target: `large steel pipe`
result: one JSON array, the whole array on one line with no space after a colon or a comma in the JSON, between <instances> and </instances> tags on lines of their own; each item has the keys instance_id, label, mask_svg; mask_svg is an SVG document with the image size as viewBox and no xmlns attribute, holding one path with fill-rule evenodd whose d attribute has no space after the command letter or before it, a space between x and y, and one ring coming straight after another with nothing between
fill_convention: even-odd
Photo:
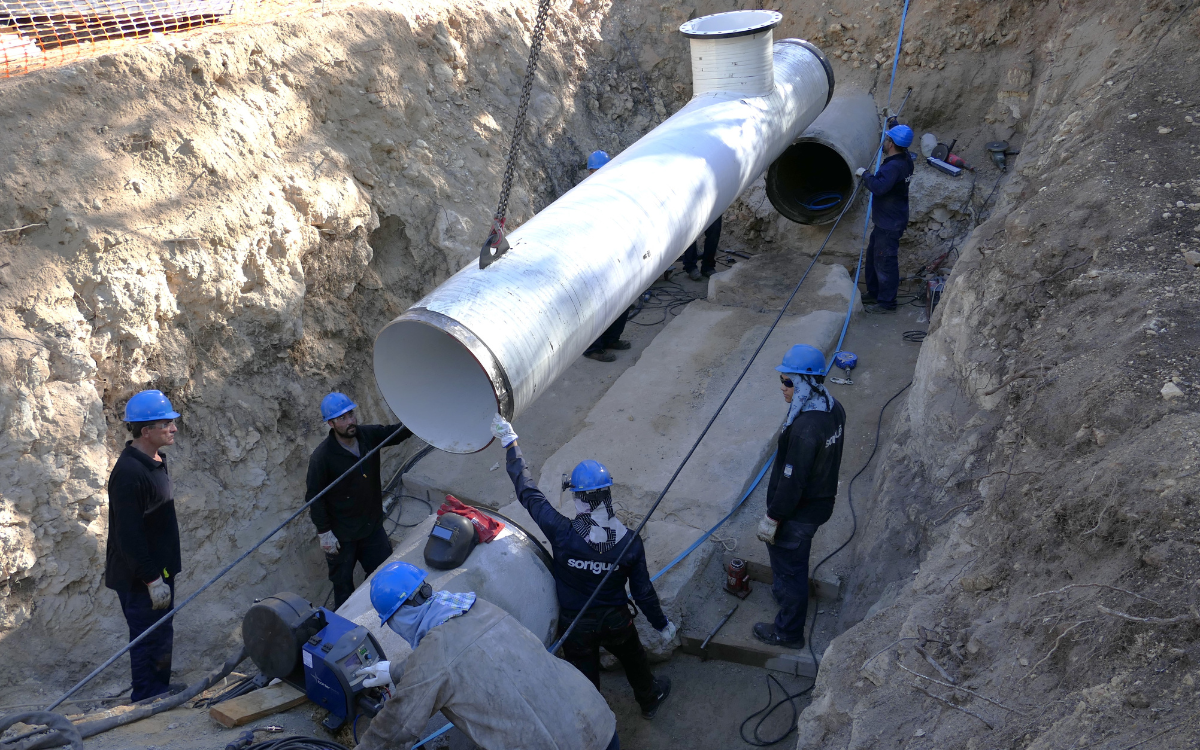
<instances>
[{"instance_id":1,"label":"large steel pipe","mask_svg":"<svg viewBox=\"0 0 1200 750\"><path fill-rule=\"evenodd\" d=\"M457 273L382 330L375 342L374 367L379 389L399 418L421 438L447 452L467 453L481 450L491 442L489 423L497 411L510 420L521 414L680 254L823 110L834 92L832 71L820 52L808 42L788 39L772 45L771 30L782 17L773 11L739 11L694 19L680 28L687 36L704 41L710 56L728 45L738 47L727 59L734 71L707 70L704 86L685 107L510 235L511 250L482 270L473 264ZM771 49L771 66L763 65L754 44ZM724 77L734 91L713 88ZM757 85L768 94L750 95Z\"/></svg>"},{"instance_id":2,"label":"large steel pipe","mask_svg":"<svg viewBox=\"0 0 1200 750\"><path fill-rule=\"evenodd\" d=\"M782 215L795 222L806 224L822 224L835 220L853 191L855 170L860 167L869 168L881 137L878 113L873 98L865 92L855 92L833 98L822 113L781 156L771 164L766 177L766 193L772 204Z\"/></svg>"}]
</instances>

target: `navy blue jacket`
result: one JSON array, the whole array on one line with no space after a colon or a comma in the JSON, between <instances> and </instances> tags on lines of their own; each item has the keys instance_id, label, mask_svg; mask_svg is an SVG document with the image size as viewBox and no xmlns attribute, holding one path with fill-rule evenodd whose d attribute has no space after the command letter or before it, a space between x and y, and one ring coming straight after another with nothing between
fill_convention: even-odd
<instances>
[{"instance_id":1,"label":"navy blue jacket","mask_svg":"<svg viewBox=\"0 0 1200 750\"><path fill-rule=\"evenodd\" d=\"M874 196L872 212L875 226L882 229L903 231L907 226L909 215L909 183L914 170L914 162L911 153L903 149L901 153L886 157L876 174L864 173L863 178L864 183Z\"/></svg>"},{"instance_id":2,"label":"navy blue jacket","mask_svg":"<svg viewBox=\"0 0 1200 750\"><path fill-rule=\"evenodd\" d=\"M105 586L116 591L132 591L159 578L172 579L181 571L180 538L173 498L173 488L165 458L159 463L128 442L115 465L108 481L109 506L108 536L106 546Z\"/></svg>"},{"instance_id":3,"label":"navy blue jacket","mask_svg":"<svg viewBox=\"0 0 1200 750\"><path fill-rule=\"evenodd\" d=\"M800 412L789 427L781 431L767 491L767 510L770 517L778 521L793 520L803 523L820 525L828 521L832 514L837 490L844 441L845 411L836 399L830 412L812 411Z\"/></svg>"},{"instance_id":4,"label":"navy blue jacket","mask_svg":"<svg viewBox=\"0 0 1200 750\"><path fill-rule=\"evenodd\" d=\"M506 467L519 501L550 541L555 562L556 591L560 607L565 610L578 611L582 608L605 574L617 561L619 555L624 549L631 531L606 553L598 553L573 530L570 519L558 512L533 482L518 445L508 447ZM668 623L649 577L643 541L635 536L617 568L593 603L592 608L624 606L627 600L625 587L628 580L632 598L656 630L666 627Z\"/></svg>"}]
</instances>

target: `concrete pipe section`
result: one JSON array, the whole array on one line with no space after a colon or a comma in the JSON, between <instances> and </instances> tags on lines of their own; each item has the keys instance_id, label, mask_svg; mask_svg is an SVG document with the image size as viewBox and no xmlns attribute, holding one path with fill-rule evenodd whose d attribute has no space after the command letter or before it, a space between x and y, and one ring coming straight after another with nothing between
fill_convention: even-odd
<instances>
[{"instance_id":1,"label":"concrete pipe section","mask_svg":"<svg viewBox=\"0 0 1200 750\"><path fill-rule=\"evenodd\" d=\"M461 566L450 570L435 570L425 563L423 550L437 516L432 514L398 543L388 561L401 560L428 571L427 580L435 591L444 590L458 593L471 591L512 615L548 646L556 634L558 607L550 555L512 522L501 517L506 526L492 542L476 546ZM368 578L336 612L368 629L377 639L390 660L405 660L412 650L402 638L382 624L370 601L370 587Z\"/></svg>"},{"instance_id":2,"label":"concrete pipe section","mask_svg":"<svg viewBox=\"0 0 1200 750\"><path fill-rule=\"evenodd\" d=\"M789 39L772 45L772 30L783 17L774 11L737 11L694 19L680 28L693 42L693 60L699 67L694 98L681 110L511 234L509 252L482 269L472 262L386 327L375 341L374 368L379 388L396 415L421 438L443 451L466 454L484 449L491 441L489 425L496 411L511 420L520 415L704 231L822 112L834 92L832 71L818 49L807 42Z\"/></svg>"},{"instance_id":3,"label":"concrete pipe section","mask_svg":"<svg viewBox=\"0 0 1200 750\"><path fill-rule=\"evenodd\" d=\"M772 204L780 214L793 221L804 224L823 224L835 220L854 189L855 169L862 167L870 169L881 135L878 112L873 99L869 94L857 92L834 98L824 111L782 155L771 164L766 177L766 193Z\"/></svg>"}]
</instances>

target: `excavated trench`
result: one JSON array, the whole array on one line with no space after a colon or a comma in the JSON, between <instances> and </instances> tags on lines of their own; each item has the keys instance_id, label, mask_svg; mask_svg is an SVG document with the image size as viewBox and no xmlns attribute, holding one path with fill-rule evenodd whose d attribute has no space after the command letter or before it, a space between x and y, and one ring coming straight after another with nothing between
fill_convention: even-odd
<instances>
[{"instance_id":1,"label":"excavated trench","mask_svg":"<svg viewBox=\"0 0 1200 750\"><path fill-rule=\"evenodd\" d=\"M1198 60L1196 4L1153 0L1128 5L937 2L910 11L894 97L913 87L903 116L919 133L932 131L978 168L956 181L920 168L912 186L914 213L900 256L905 276L945 255L953 271L890 434L885 434L845 565L839 626L800 724L800 747L1124 747L1155 736L1153 747L1187 747L1200 735L1195 724L1198 435L1200 185L1192 174L1200 92L1184 72ZM196 585L280 520L303 498L306 457L324 434L315 406L331 388L350 392L374 422L390 419L370 372L374 333L475 255L492 210L534 14L531 2L466 7L436 3L357 6L253 29L164 38L136 49L2 82L0 192L0 477L0 610L5 702L70 683L126 640L115 596L102 586L108 472L124 441L119 408L140 388L164 389L182 414L179 444L170 457L183 542L182 590ZM691 94L688 52L677 25L723 5L631 6L578 2L554 8L510 215L519 224L582 179L585 154L598 147L616 154L681 106ZM253 598L288 588L319 601L329 588L310 526L299 520L176 620L176 669L183 674L234 648L240 616ZM825 51L841 86L862 88L884 103L901 6L787 3L776 35L807 38ZM828 227L796 225L772 207L770 182L759 181L726 212L724 249L803 255L821 241ZM805 191L845 193L847 179L826 145L796 151L826 175ZM850 264L862 243L860 207L826 252ZM987 162L984 144L999 139L1020 151L1003 177ZM117 665L106 686L120 688L128 667Z\"/></svg>"}]
</instances>

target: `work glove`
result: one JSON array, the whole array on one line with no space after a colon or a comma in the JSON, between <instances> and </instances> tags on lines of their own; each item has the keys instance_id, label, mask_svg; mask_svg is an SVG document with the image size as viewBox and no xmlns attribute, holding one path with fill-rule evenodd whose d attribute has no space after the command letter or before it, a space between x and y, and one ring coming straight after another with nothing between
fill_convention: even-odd
<instances>
[{"instance_id":1,"label":"work glove","mask_svg":"<svg viewBox=\"0 0 1200 750\"><path fill-rule=\"evenodd\" d=\"M855 172L856 177L860 178L866 173L866 169L863 167L859 167Z\"/></svg>"},{"instance_id":2,"label":"work glove","mask_svg":"<svg viewBox=\"0 0 1200 750\"><path fill-rule=\"evenodd\" d=\"M355 672L355 677L363 676L365 678L362 683L362 687L383 687L394 688L390 673L390 662L386 661L380 661L375 664L364 668Z\"/></svg>"},{"instance_id":3,"label":"work glove","mask_svg":"<svg viewBox=\"0 0 1200 750\"><path fill-rule=\"evenodd\" d=\"M677 633L677 626L669 620L667 624L662 630L658 631L662 637L665 643L670 643L675 637Z\"/></svg>"},{"instance_id":4,"label":"work glove","mask_svg":"<svg viewBox=\"0 0 1200 750\"><path fill-rule=\"evenodd\" d=\"M518 439L517 435L509 422L504 419L498 412L491 423L491 432L493 436L501 441L501 445L506 448Z\"/></svg>"},{"instance_id":5,"label":"work glove","mask_svg":"<svg viewBox=\"0 0 1200 750\"><path fill-rule=\"evenodd\" d=\"M165 582L161 576L154 581L148 584L149 593L152 603L152 609L159 610L169 608L172 596L171 588Z\"/></svg>"},{"instance_id":6,"label":"work glove","mask_svg":"<svg viewBox=\"0 0 1200 750\"><path fill-rule=\"evenodd\" d=\"M321 547L324 553L329 555L336 554L340 548L340 543L332 530L318 534Z\"/></svg>"},{"instance_id":7,"label":"work glove","mask_svg":"<svg viewBox=\"0 0 1200 750\"><path fill-rule=\"evenodd\" d=\"M760 521L757 530L757 537L761 540L769 544L774 544L775 537L779 522L773 519L768 515L764 515Z\"/></svg>"}]
</instances>

